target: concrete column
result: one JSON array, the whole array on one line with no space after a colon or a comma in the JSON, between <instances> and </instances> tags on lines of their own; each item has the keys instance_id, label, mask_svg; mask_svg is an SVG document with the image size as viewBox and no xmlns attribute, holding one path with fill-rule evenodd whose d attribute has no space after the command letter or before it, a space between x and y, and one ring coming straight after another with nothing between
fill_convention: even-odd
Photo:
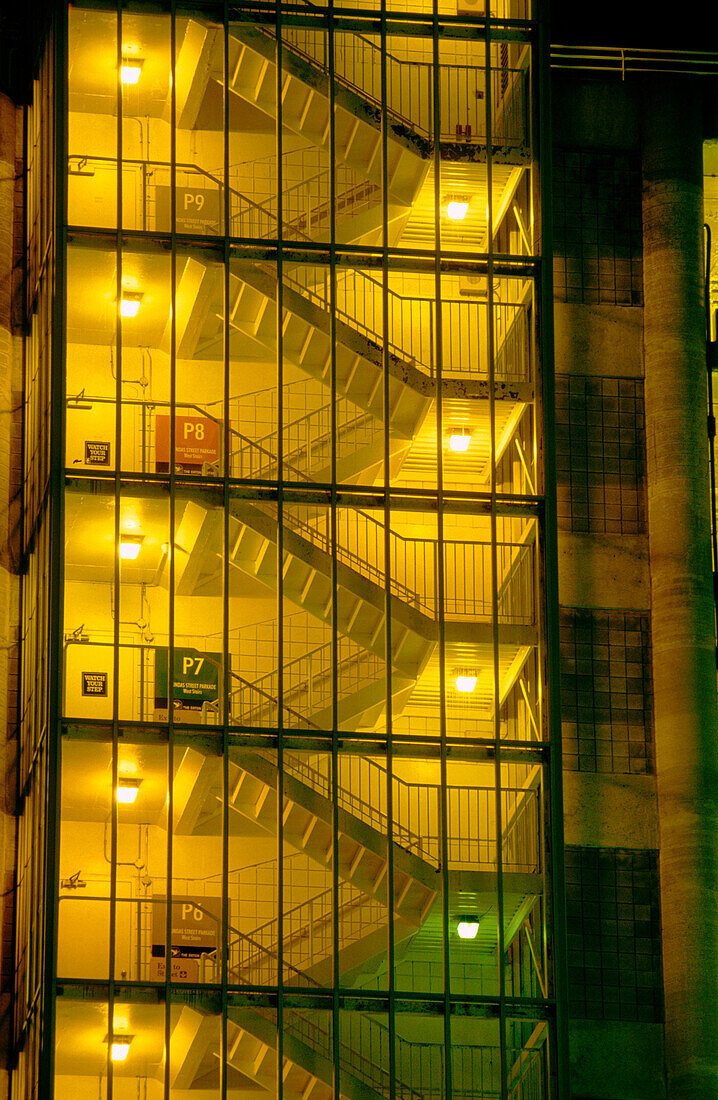
<instances>
[{"instance_id":1,"label":"concrete column","mask_svg":"<svg viewBox=\"0 0 718 1100\"><path fill-rule=\"evenodd\" d=\"M645 309L644 322L649 531L664 980L666 1021L666 1069L669 1100L710 1100L718 1097L718 722L710 531L704 326L702 304L702 115L699 91L687 78L659 78L646 84L643 117L643 220Z\"/></svg>"}]
</instances>

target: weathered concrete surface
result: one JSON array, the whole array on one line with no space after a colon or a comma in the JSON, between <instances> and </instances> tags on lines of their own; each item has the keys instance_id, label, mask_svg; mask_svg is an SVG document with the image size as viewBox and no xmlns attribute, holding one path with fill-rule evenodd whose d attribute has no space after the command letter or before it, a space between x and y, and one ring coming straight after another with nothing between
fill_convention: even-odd
<instances>
[{"instance_id":1,"label":"weathered concrete surface","mask_svg":"<svg viewBox=\"0 0 718 1100\"><path fill-rule=\"evenodd\" d=\"M591 305L555 302L554 307L554 355L556 372L560 374L637 378L643 376L643 309L633 306Z\"/></svg>"},{"instance_id":2,"label":"weathered concrete surface","mask_svg":"<svg viewBox=\"0 0 718 1100\"><path fill-rule=\"evenodd\" d=\"M689 80L658 78L646 84L643 123L644 340L653 659L665 1003L667 1094L670 1100L710 1100L718 1097L718 756L714 614L711 569L706 424L706 390L702 296L702 125L700 96Z\"/></svg>"},{"instance_id":3,"label":"weathered concrete surface","mask_svg":"<svg viewBox=\"0 0 718 1100\"><path fill-rule=\"evenodd\" d=\"M646 535L576 534L558 531L558 562L560 598L563 606L571 607L625 609L632 610L649 608L650 604L650 585L648 561L648 541Z\"/></svg>"},{"instance_id":4,"label":"weathered concrete surface","mask_svg":"<svg viewBox=\"0 0 718 1100\"><path fill-rule=\"evenodd\" d=\"M566 844L591 847L645 849L657 850L659 846L655 777L649 776L563 771L564 831Z\"/></svg>"},{"instance_id":5,"label":"weathered concrete surface","mask_svg":"<svg viewBox=\"0 0 718 1100\"><path fill-rule=\"evenodd\" d=\"M591 77L565 71L553 71L552 78L554 108L552 126L554 144L561 146L628 151L638 148L640 129L640 108L635 84L616 80L600 82Z\"/></svg>"},{"instance_id":6,"label":"weathered concrete surface","mask_svg":"<svg viewBox=\"0 0 718 1100\"><path fill-rule=\"evenodd\" d=\"M661 1024L594 1020L572 1020L569 1026L572 1093L576 1097L609 1097L613 1100L663 1100L666 1096L663 1067L663 1029Z\"/></svg>"},{"instance_id":7,"label":"weathered concrete surface","mask_svg":"<svg viewBox=\"0 0 718 1100\"><path fill-rule=\"evenodd\" d=\"M18 535L21 450L21 340L13 334L13 293L17 283L14 261L19 244L18 203L20 196L17 180L21 117L10 100L0 94L0 896L0 1082L4 1083L11 1035L9 1014L13 979L13 940L15 849L15 776L18 656L19 579L17 575L19 556Z\"/></svg>"}]
</instances>

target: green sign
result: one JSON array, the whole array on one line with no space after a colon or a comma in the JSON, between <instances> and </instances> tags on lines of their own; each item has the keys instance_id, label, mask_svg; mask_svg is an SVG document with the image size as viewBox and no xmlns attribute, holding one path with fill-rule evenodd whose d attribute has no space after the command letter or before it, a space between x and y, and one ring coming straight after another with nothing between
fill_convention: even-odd
<instances>
[{"instance_id":1,"label":"green sign","mask_svg":"<svg viewBox=\"0 0 718 1100\"><path fill-rule=\"evenodd\" d=\"M202 653L194 648L178 648L173 651L172 699L174 708L200 710L203 703L216 703L219 697L219 683L222 655L218 653ZM158 648L155 652L155 708L166 709L168 705L168 649Z\"/></svg>"}]
</instances>

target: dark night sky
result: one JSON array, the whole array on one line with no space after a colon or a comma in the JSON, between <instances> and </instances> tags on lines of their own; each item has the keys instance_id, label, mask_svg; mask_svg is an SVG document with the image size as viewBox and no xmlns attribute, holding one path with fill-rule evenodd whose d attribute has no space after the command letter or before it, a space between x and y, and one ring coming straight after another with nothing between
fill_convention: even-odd
<instances>
[{"instance_id":1,"label":"dark night sky","mask_svg":"<svg viewBox=\"0 0 718 1100\"><path fill-rule=\"evenodd\" d=\"M601 0L601 4L593 4L585 0L551 0L551 43L565 45L599 45L718 52L718 37L715 32L715 8L712 4L696 5L691 11L689 19L676 19L676 10L633 0Z\"/></svg>"},{"instance_id":2,"label":"dark night sky","mask_svg":"<svg viewBox=\"0 0 718 1100\"><path fill-rule=\"evenodd\" d=\"M597 5L584 0L549 0L551 7L551 42L563 45L601 45L718 52L718 41L714 33L715 11L714 5L699 5L691 11L691 19L677 20L674 12L662 11L658 5L651 5L641 0L603 0ZM59 0L0 0L0 90L20 98L27 93L26 73L32 66L33 50L32 41L33 33L42 23L44 15L57 4Z\"/></svg>"}]
</instances>

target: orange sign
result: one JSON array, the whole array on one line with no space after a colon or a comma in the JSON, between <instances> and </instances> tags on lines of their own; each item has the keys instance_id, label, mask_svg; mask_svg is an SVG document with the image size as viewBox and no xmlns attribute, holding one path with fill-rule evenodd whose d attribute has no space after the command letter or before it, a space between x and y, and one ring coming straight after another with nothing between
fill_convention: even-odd
<instances>
[{"instance_id":1,"label":"orange sign","mask_svg":"<svg viewBox=\"0 0 718 1100\"><path fill-rule=\"evenodd\" d=\"M197 416L175 415L175 447L174 462L175 470L192 473L200 472L204 463L213 464L219 462L221 450L221 439L220 424L216 421L205 417ZM168 472L170 463L171 421L170 415L156 415L156 472Z\"/></svg>"}]
</instances>

